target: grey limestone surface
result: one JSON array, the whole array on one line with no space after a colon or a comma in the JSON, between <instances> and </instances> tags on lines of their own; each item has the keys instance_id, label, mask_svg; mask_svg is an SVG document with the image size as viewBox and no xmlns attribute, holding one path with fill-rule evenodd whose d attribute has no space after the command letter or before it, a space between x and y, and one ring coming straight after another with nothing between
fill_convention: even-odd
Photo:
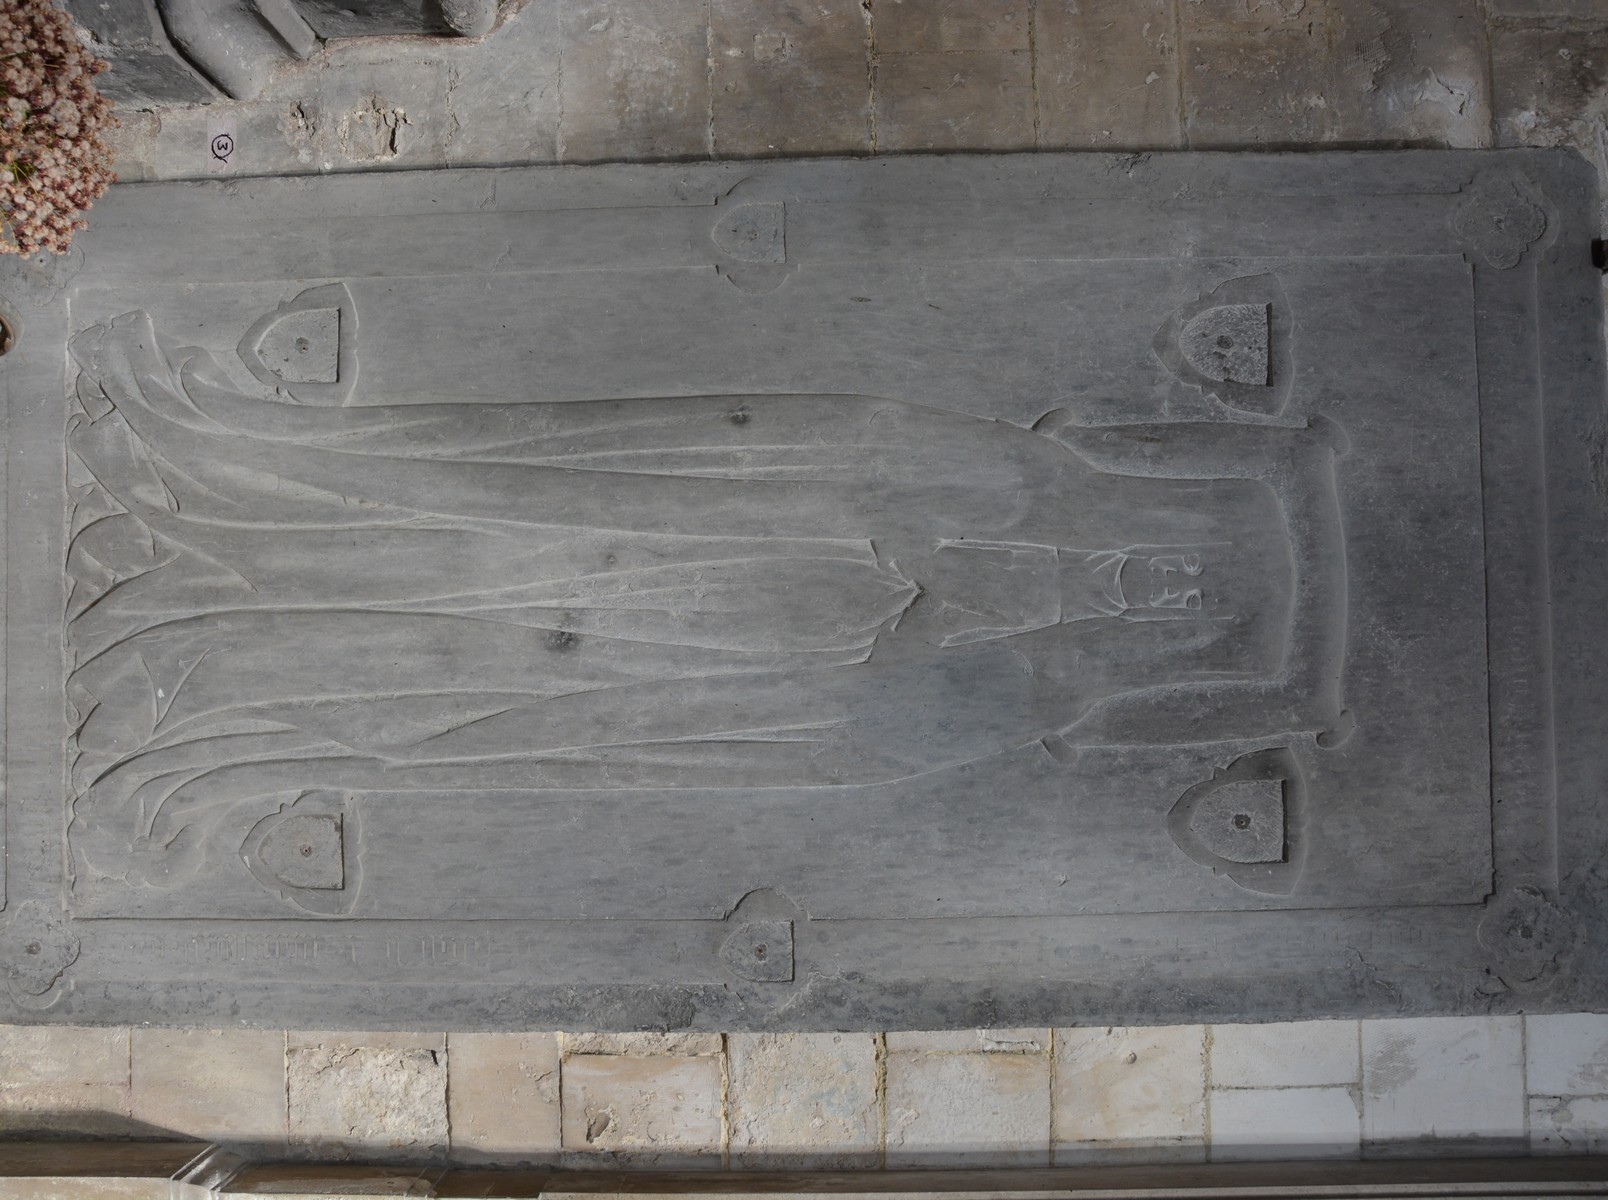
<instances>
[{"instance_id":1,"label":"grey limestone surface","mask_svg":"<svg viewBox=\"0 0 1608 1200\"><path fill-rule=\"evenodd\" d=\"M1598 201L1589 165L1565 151L1061 155L558 167L124 186L106 198L69 259L8 269L0 299L15 344L0 362L6 401L6 906L0 921L1 1012L12 1021L400 1028L879 1029L1583 1009L1604 1004L1605 684L1591 657L1606 575L1600 291L1589 253ZM630 1090L601 1060L586 1088ZM352 1064L308 1061L309 1088Z\"/></svg>"}]
</instances>

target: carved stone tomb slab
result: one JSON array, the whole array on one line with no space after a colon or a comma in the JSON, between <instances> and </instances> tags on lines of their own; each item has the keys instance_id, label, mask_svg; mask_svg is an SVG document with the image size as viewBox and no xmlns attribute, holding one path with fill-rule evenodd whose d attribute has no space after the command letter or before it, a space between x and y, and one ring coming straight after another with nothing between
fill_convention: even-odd
<instances>
[{"instance_id":1,"label":"carved stone tomb slab","mask_svg":"<svg viewBox=\"0 0 1608 1200\"><path fill-rule=\"evenodd\" d=\"M119 187L70 256L0 275L6 433L4 910L0 914L0 1020L389 1027L900 1028L1591 1008L1608 1001L1602 597L1608 593L1601 298L1589 251L1595 185L1583 161L1559 152L1024 157L520 169Z\"/></svg>"}]
</instances>

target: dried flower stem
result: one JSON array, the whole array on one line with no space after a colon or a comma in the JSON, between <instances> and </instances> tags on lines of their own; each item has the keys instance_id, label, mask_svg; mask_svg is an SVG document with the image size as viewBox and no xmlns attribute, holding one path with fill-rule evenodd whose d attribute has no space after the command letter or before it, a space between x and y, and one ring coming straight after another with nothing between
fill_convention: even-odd
<instances>
[{"instance_id":1,"label":"dried flower stem","mask_svg":"<svg viewBox=\"0 0 1608 1200\"><path fill-rule=\"evenodd\" d=\"M30 256L41 251L64 253L75 230L87 227L82 215L113 181L110 152L101 135L115 123L111 102L97 92L91 81L107 65L89 54L76 35L69 17L50 0L0 0L0 252Z\"/></svg>"}]
</instances>

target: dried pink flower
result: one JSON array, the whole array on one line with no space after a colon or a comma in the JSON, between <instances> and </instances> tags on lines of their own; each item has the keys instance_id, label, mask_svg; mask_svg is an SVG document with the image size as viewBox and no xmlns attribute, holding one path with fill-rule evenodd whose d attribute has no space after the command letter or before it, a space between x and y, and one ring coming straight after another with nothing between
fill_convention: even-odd
<instances>
[{"instance_id":1,"label":"dried pink flower","mask_svg":"<svg viewBox=\"0 0 1608 1200\"><path fill-rule=\"evenodd\" d=\"M74 231L86 227L81 215L114 181L110 151L100 134L117 123L109 100L97 93L90 80L107 65L89 54L77 36L68 15L49 0L0 0L0 252L30 256L41 251L64 253Z\"/></svg>"}]
</instances>

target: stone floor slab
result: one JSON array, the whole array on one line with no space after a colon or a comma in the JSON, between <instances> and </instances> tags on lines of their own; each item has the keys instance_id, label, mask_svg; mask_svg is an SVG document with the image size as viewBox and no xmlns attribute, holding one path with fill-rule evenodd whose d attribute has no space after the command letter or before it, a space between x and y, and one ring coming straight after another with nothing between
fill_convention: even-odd
<instances>
[{"instance_id":1,"label":"stone floor slab","mask_svg":"<svg viewBox=\"0 0 1608 1200\"><path fill-rule=\"evenodd\" d=\"M1287 156L932 156L241 179L114 190L58 279L18 266L0 288L23 335L8 356L7 387L55 401L11 406L11 531L38 552L13 571L12 745L47 746L61 770L24 758L9 795L61 794L68 826L29 804L7 855L6 1005L64 1024L163 1015L267 1025L613 1025L666 1037L894 1025L1044 1030L1052 1022L1570 1008L1597 994L1603 963L1591 853L1608 835L1591 786L1603 747L1586 726L1602 685L1578 656L1555 655L1545 689L1530 666L1553 638L1595 636L1595 475L1579 445L1603 407L1594 339L1600 280L1577 247L1594 225L1589 171L1564 153ZM943 65L1026 51L921 51L882 57ZM445 1053L437 1038L353 1042L374 1051ZM71 583L73 609L39 599Z\"/></svg>"}]
</instances>

